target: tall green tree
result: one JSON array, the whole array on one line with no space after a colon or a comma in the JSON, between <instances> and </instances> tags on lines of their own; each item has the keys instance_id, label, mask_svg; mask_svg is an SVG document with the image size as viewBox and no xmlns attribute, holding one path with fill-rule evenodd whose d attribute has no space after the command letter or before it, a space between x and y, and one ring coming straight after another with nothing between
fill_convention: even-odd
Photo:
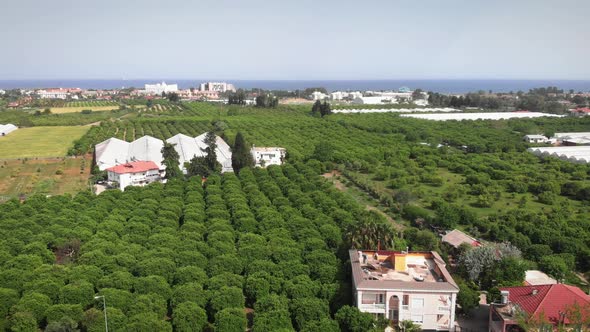
<instances>
[{"instance_id":1,"label":"tall green tree","mask_svg":"<svg viewBox=\"0 0 590 332\"><path fill-rule=\"evenodd\" d=\"M331 108L330 104L325 101L324 102L324 103L320 105L320 113L321 117L332 114Z\"/></svg>"},{"instance_id":2,"label":"tall green tree","mask_svg":"<svg viewBox=\"0 0 590 332\"><path fill-rule=\"evenodd\" d=\"M232 167L237 174L242 168L255 165L248 146L241 132L238 132L236 136L234 145L232 151Z\"/></svg>"},{"instance_id":3,"label":"tall green tree","mask_svg":"<svg viewBox=\"0 0 590 332\"><path fill-rule=\"evenodd\" d=\"M216 150L217 148L216 139L217 137L214 131L208 131L204 140L207 147L205 150L206 154L205 158L207 166L212 172L220 172L221 166L217 160Z\"/></svg>"},{"instance_id":4,"label":"tall green tree","mask_svg":"<svg viewBox=\"0 0 590 332\"><path fill-rule=\"evenodd\" d=\"M208 177L211 173L211 172L208 166L206 157L200 157L194 156L190 161L190 162L187 168L187 172L188 176L195 176Z\"/></svg>"},{"instance_id":5,"label":"tall green tree","mask_svg":"<svg viewBox=\"0 0 590 332\"><path fill-rule=\"evenodd\" d=\"M320 101L318 100L316 100L312 107L311 114L315 116L320 116L321 114L321 109L322 105Z\"/></svg>"},{"instance_id":6,"label":"tall green tree","mask_svg":"<svg viewBox=\"0 0 590 332\"><path fill-rule=\"evenodd\" d=\"M179 156L177 152L174 147L176 145L165 142L161 152L164 158L163 163L166 167L166 179L170 179L180 177L182 173L179 167Z\"/></svg>"}]
</instances>

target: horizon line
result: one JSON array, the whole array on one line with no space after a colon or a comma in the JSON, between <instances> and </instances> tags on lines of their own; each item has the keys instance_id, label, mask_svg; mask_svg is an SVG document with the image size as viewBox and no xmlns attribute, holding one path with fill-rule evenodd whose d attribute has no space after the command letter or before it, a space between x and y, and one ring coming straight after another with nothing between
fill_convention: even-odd
<instances>
[{"instance_id":1,"label":"horizon line","mask_svg":"<svg viewBox=\"0 0 590 332\"><path fill-rule=\"evenodd\" d=\"M590 81L590 78L580 79L582 78L355 78L339 79L331 78L319 79L315 78L311 79L256 79L242 78L238 79L218 78L214 79L206 78L147 78L142 78L1 78L0 82L5 81L52 81L56 80L71 81L79 80L80 81L107 81L111 80L118 81L133 81L146 80L155 81L178 80L187 81L191 80L216 81L284 81L288 82L309 81L315 81L319 82L326 81L433 81L437 80L444 81L464 81L468 80L477 81Z\"/></svg>"}]
</instances>

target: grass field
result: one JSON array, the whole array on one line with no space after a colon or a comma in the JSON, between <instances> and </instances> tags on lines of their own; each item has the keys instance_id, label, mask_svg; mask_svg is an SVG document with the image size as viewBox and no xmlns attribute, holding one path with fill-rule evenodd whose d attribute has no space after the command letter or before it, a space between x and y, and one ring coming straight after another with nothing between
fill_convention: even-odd
<instances>
[{"instance_id":1,"label":"grass field","mask_svg":"<svg viewBox=\"0 0 590 332\"><path fill-rule=\"evenodd\" d=\"M72 145L73 141L81 137L91 127L79 126L53 126L49 127L35 127L19 129L3 137L0 137L0 160L5 159L27 158L58 157L65 156L68 150Z\"/></svg>"},{"instance_id":2,"label":"grass field","mask_svg":"<svg viewBox=\"0 0 590 332\"><path fill-rule=\"evenodd\" d=\"M88 178L90 174L91 157L66 158L38 159L22 160L8 160L0 162L0 202L17 197L22 194L28 195L37 193L49 195L54 195L68 193L74 193L88 188Z\"/></svg>"},{"instance_id":3,"label":"grass field","mask_svg":"<svg viewBox=\"0 0 590 332\"><path fill-rule=\"evenodd\" d=\"M67 102L65 106L68 107L83 107L102 106L118 106L118 103L115 101L106 101L100 100L102 101L73 101Z\"/></svg>"},{"instance_id":4,"label":"grass field","mask_svg":"<svg viewBox=\"0 0 590 332\"><path fill-rule=\"evenodd\" d=\"M84 110L91 110L94 112L107 111L120 109L118 105L112 105L110 106L88 106L66 107L54 107L50 108L51 113L56 114L73 113L80 112Z\"/></svg>"}]
</instances>

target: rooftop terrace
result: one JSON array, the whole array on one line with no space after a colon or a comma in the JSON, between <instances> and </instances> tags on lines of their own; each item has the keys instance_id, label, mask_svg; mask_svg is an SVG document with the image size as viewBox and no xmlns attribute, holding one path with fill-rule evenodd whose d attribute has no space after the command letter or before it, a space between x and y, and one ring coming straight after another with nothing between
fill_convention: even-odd
<instances>
[{"instance_id":1,"label":"rooftop terrace","mask_svg":"<svg viewBox=\"0 0 590 332\"><path fill-rule=\"evenodd\" d=\"M448 272L445 267L445 263L436 252L405 252L360 250L350 250L351 263L355 286L359 288L402 288L454 290L457 286Z\"/></svg>"}]
</instances>

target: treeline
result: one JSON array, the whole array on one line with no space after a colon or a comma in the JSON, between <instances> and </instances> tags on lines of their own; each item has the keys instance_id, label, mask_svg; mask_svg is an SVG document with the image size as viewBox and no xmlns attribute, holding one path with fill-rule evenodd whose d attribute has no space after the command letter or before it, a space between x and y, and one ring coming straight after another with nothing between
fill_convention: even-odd
<instances>
[{"instance_id":1,"label":"treeline","mask_svg":"<svg viewBox=\"0 0 590 332\"><path fill-rule=\"evenodd\" d=\"M503 106L502 102L495 96L488 96L477 93L469 93L464 96L462 95L459 96L442 94L434 92L428 92L428 101L430 106L439 107L453 107L455 108L472 107L487 109L498 109Z\"/></svg>"}]
</instances>

